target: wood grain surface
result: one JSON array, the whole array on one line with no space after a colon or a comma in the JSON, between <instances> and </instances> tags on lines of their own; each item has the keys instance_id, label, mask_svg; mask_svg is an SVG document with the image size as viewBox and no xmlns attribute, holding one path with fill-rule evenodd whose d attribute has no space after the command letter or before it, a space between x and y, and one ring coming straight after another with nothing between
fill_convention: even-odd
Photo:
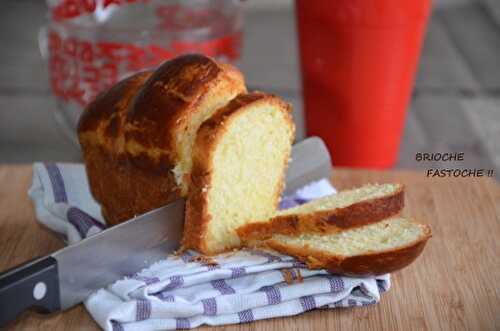
<instances>
[{"instance_id":1,"label":"wood grain surface","mask_svg":"<svg viewBox=\"0 0 500 331\"><path fill-rule=\"evenodd\" d=\"M331 178L337 188L347 188L371 182L403 182L407 188L405 213L431 225L433 234L422 256L408 268L393 274L391 290L383 295L380 303L369 307L313 311L294 317L280 318L240 325L234 325L218 328L228 330L386 330L448 329L459 330L500 330L500 245L498 239L500 232L500 187L494 180L486 178L474 179L430 179L420 172L387 172L335 169ZM0 166L0 271L34 257L47 254L63 246L62 241L54 234L36 223L31 204L26 193L31 181L31 166ZM93 330L99 328L80 304L69 311L44 316L31 312L25 313L6 329L12 330Z\"/></svg>"}]
</instances>

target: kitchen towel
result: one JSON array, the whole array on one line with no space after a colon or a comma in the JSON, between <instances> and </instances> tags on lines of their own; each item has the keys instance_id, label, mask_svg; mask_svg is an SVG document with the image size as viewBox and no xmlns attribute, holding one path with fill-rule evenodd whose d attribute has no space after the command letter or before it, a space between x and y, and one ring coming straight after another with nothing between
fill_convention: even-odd
<instances>
[{"instance_id":1,"label":"kitchen towel","mask_svg":"<svg viewBox=\"0 0 500 331\"><path fill-rule=\"evenodd\" d=\"M366 278L345 277L328 273L324 270L310 270L302 263L291 257L268 251L248 249L220 255L211 259L200 258L196 252L188 251L179 256L172 255L148 268L97 291L85 301L86 308L101 327L109 331L187 329L205 324L218 325L249 322L269 318L294 315L317 308L328 308L362 306L377 303L381 294L390 288L390 275ZM63 236L67 243L71 244L103 230L105 225L99 206L90 194L84 166L80 164L35 163L33 169L33 184L29 191L35 207L37 219L43 224ZM293 197L282 197L281 208L288 208L328 194L336 193L328 180L324 179L299 189Z\"/></svg>"}]
</instances>

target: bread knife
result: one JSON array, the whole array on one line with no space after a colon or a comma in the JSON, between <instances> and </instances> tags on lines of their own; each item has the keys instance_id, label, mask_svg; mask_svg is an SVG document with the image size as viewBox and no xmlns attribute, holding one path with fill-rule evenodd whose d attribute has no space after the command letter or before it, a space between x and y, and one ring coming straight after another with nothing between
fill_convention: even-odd
<instances>
[{"instance_id":1,"label":"bread knife","mask_svg":"<svg viewBox=\"0 0 500 331\"><path fill-rule=\"evenodd\" d=\"M181 199L144 214L92 236L47 256L35 259L0 274L0 327L5 326L26 309L33 308L43 313L48 313L67 309L83 301L93 292L124 277L131 276L155 262L159 261L178 248L182 235L185 200ZM312 181L330 177L331 168L330 156L322 140L313 136L293 146L291 160L287 171L285 195L293 193L296 189Z\"/></svg>"}]
</instances>

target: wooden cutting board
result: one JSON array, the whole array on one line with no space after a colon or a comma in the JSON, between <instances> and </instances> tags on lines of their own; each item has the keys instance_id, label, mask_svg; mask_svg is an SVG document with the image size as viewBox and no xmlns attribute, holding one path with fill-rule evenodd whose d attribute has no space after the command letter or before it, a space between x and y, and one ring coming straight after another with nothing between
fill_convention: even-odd
<instances>
[{"instance_id":1,"label":"wooden cutting board","mask_svg":"<svg viewBox=\"0 0 500 331\"><path fill-rule=\"evenodd\" d=\"M500 330L500 186L490 178L470 179L429 179L421 172L383 172L335 169L331 178L336 188L347 188L371 182L401 182L407 185L405 213L431 225L433 234L422 256L408 268L393 274L391 291L384 294L379 304L367 307L312 311L296 317L280 318L240 325L225 326L219 329L242 330L381 330L448 329L491 330ZM36 223L31 204L26 193L31 181L31 166L0 166L0 271L31 258L50 253L62 247L63 243L55 234ZM47 330L93 330L99 328L80 304L66 312L45 316L30 312L24 313L18 320L9 326L10 330L42 329Z\"/></svg>"}]
</instances>

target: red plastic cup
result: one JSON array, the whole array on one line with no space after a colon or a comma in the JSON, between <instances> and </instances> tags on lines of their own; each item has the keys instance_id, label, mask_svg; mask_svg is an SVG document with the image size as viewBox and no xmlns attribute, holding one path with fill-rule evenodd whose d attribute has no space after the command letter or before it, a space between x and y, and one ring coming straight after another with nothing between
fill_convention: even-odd
<instances>
[{"instance_id":1,"label":"red plastic cup","mask_svg":"<svg viewBox=\"0 0 500 331\"><path fill-rule=\"evenodd\" d=\"M407 108L410 97L424 33L430 10L431 0L351 0L317 1L296 0L296 12L299 36L303 91L307 134L320 136L326 143L330 151L334 166L385 168L393 166L396 161Z\"/></svg>"}]
</instances>

